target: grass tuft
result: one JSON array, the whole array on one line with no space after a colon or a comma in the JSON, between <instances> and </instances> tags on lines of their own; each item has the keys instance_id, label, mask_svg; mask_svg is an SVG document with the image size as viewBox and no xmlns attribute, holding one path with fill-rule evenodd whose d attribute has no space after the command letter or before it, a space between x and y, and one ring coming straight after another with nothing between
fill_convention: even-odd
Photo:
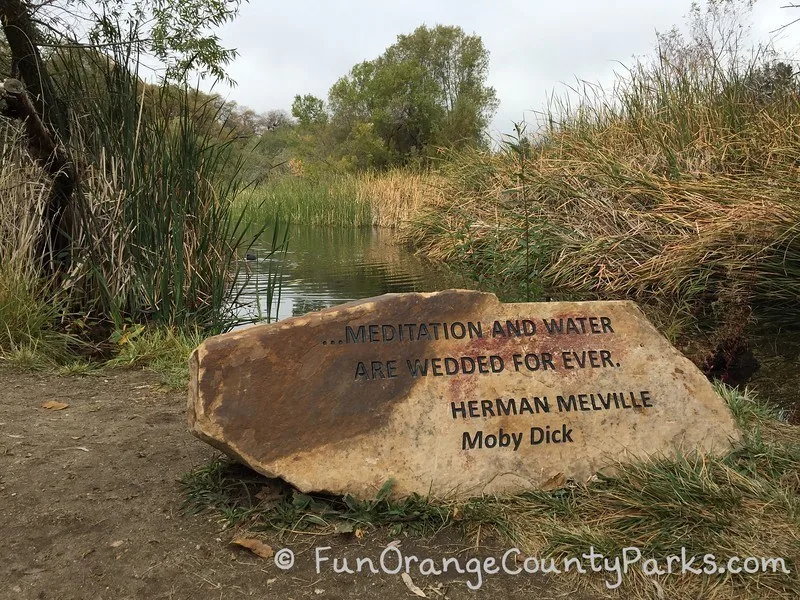
<instances>
[{"instance_id":1,"label":"grass tuft","mask_svg":"<svg viewBox=\"0 0 800 600\"><path fill-rule=\"evenodd\" d=\"M200 330L181 329L138 325L133 325L114 333L111 339L116 342L117 350L115 357L107 361L103 366L108 367L122 366L147 368L159 374L163 385L175 389L185 389L188 384L188 360L191 353L205 338Z\"/></svg>"},{"instance_id":2,"label":"grass tuft","mask_svg":"<svg viewBox=\"0 0 800 600\"><path fill-rule=\"evenodd\" d=\"M422 496L414 495L399 501L390 499L391 481L387 482L373 500L360 500L350 496L333 496L321 494L304 494L277 480L269 480L228 459L217 459L186 474L182 480L186 494L184 509L194 515L209 510L214 510L228 527L245 525L254 531L337 533L352 533L356 528L371 529L386 527L395 535L404 531L429 535L452 522L452 506L432 503Z\"/></svg>"}]
</instances>

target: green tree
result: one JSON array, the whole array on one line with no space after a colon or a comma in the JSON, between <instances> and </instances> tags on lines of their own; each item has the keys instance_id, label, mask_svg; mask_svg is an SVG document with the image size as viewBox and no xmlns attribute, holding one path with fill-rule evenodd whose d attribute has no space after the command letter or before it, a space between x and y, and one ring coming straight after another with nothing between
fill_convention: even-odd
<instances>
[{"instance_id":1,"label":"green tree","mask_svg":"<svg viewBox=\"0 0 800 600\"><path fill-rule=\"evenodd\" d=\"M440 26L431 29L421 26L410 35L400 35L396 44L386 51L395 63L409 63L421 67L418 72L426 81L426 89L434 93L434 102L444 113L444 120L435 124L436 144L455 144L461 141L478 143L497 107L495 89L486 85L489 68L489 54L478 35L467 35L460 27Z\"/></svg>"},{"instance_id":2,"label":"green tree","mask_svg":"<svg viewBox=\"0 0 800 600\"><path fill-rule=\"evenodd\" d=\"M389 166L393 160L392 153L388 150L380 137L376 134L372 123L360 122L351 129L348 137L337 145L337 153L339 157L338 163L345 171L375 169L380 169Z\"/></svg>"},{"instance_id":3,"label":"green tree","mask_svg":"<svg viewBox=\"0 0 800 600\"><path fill-rule=\"evenodd\" d=\"M348 75L337 81L329 92L331 122L337 141L352 139L352 133L359 123L371 123L388 150L403 161L422 155L433 145L459 146L485 143L486 128L497 107L495 90L486 84L489 66L489 55L479 36L466 34L460 27L438 25L433 28L420 26L411 34L398 36L397 41L375 60L363 62L353 67Z\"/></svg>"},{"instance_id":4,"label":"green tree","mask_svg":"<svg viewBox=\"0 0 800 600\"><path fill-rule=\"evenodd\" d=\"M328 116L323 100L310 94L302 95L296 95L291 107L291 113L301 127L308 128L326 124L328 120Z\"/></svg>"}]
</instances>

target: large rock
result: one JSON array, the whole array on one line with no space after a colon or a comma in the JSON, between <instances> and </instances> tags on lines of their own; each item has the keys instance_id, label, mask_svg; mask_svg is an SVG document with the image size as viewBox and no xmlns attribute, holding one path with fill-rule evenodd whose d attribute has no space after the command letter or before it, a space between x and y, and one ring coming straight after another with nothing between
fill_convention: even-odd
<instances>
[{"instance_id":1,"label":"large rock","mask_svg":"<svg viewBox=\"0 0 800 600\"><path fill-rule=\"evenodd\" d=\"M624 301L501 304L493 294L452 290L429 294L390 294L210 338L198 347L190 359L189 423L194 434L265 475L283 478L304 491L324 491L370 497L390 478L397 496L412 493L459 496L512 492L557 484L567 479L583 480L621 460L681 452L723 453L740 437L728 408L699 370L658 333L634 303Z\"/></svg>"}]
</instances>

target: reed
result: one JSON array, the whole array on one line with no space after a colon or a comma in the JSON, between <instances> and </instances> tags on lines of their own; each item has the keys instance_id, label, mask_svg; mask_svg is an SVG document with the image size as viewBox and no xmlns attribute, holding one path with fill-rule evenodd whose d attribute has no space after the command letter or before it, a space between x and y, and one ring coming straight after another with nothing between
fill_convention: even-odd
<instances>
[{"instance_id":1,"label":"reed","mask_svg":"<svg viewBox=\"0 0 800 600\"><path fill-rule=\"evenodd\" d=\"M745 63L733 49L706 61L661 60L649 65L640 63L626 73L607 96L588 88L579 106L551 105L536 136L508 142L501 152L464 151L453 155L441 167L442 194L417 215L405 238L428 257L457 265L506 296L520 297L527 282L535 281L541 296L578 297L630 297L645 303L664 302L694 316L716 311L720 307L756 307L778 311L795 311L800 293L798 170L800 159L800 97L794 77L783 77L783 68L757 54ZM524 161L520 166L520 148L524 149Z\"/></svg>"},{"instance_id":2,"label":"reed","mask_svg":"<svg viewBox=\"0 0 800 600\"><path fill-rule=\"evenodd\" d=\"M237 188L236 170L230 166L229 140L220 139L209 125L220 117L187 90L166 86L147 86L138 76L138 58L134 53L135 44L122 44L114 58L89 51L66 51L60 56L57 77L62 95L70 104L82 107L72 126L72 144L81 174L81 193L74 198L75 228L71 235L77 256L68 291L73 307L111 321L117 330L129 322L153 321L168 326L194 325L209 331L220 331L230 326L232 316L225 313L234 293L232 270L247 227L231 214L231 200ZM235 175L222 179L221 173Z\"/></svg>"},{"instance_id":3,"label":"reed","mask_svg":"<svg viewBox=\"0 0 800 600\"><path fill-rule=\"evenodd\" d=\"M255 223L272 222L277 219L303 225L339 227L363 227L371 225L371 210L370 205L357 197L355 178L349 175L329 175L324 177L286 176L276 177L257 187L246 190L237 195L235 202L236 209L249 220Z\"/></svg>"},{"instance_id":4,"label":"reed","mask_svg":"<svg viewBox=\"0 0 800 600\"><path fill-rule=\"evenodd\" d=\"M371 207L372 224L379 227L392 228L400 228L407 224L427 202L434 201L439 192L437 176L427 172L418 172L407 169L394 169L384 172L369 172L361 174L356 178L356 196Z\"/></svg>"},{"instance_id":5,"label":"reed","mask_svg":"<svg viewBox=\"0 0 800 600\"><path fill-rule=\"evenodd\" d=\"M156 324L153 346L160 344L157 331L188 332L217 333L236 324L238 257L261 232L232 211L232 199L237 192L240 161L230 150L232 140L224 136L224 122L215 109L186 88L146 85L139 77L135 42L121 39L113 57L90 49L68 48L55 52L50 61L61 98L71 107L70 138L63 140L75 162L79 185L71 199L69 220L72 258L69 271L45 280L40 271L36 245L42 226L42 213L51 183L27 151L25 136L13 123L4 123L0 132L0 188L3 194L0 210L0 357L22 356L26 365L70 359L71 351L79 346L125 354L108 338L142 324ZM163 346L170 346L172 338L163 338Z\"/></svg>"},{"instance_id":6,"label":"reed","mask_svg":"<svg viewBox=\"0 0 800 600\"><path fill-rule=\"evenodd\" d=\"M55 329L63 314L61 299L48 293L51 283L42 279L35 256L37 235L42 225L40 206L47 193L47 184L36 166L23 150L24 136L21 130L11 125L0 126L0 188L4 198L0 205L0 359L30 361L24 357L36 356L39 363L56 361L68 353L74 342L70 336Z\"/></svg>"},{"instance_id":7,"label":"reed","mask_svg":"<svg viewBox=\"0 0 800 600\"><path fill-rule=\"evenodd\" d=\"M429 197L437 193L434 176L401 169L396 169L386 172L365 172L353 174L327 174L311 176L278 176L259 186L242 191L236 198L235 204L238 210L253 222L271 222L277 217L282 220L304 225L340 227L363 227L374 226L388 228L397 228L408 222Z\"/></svg>"}]
</instances>

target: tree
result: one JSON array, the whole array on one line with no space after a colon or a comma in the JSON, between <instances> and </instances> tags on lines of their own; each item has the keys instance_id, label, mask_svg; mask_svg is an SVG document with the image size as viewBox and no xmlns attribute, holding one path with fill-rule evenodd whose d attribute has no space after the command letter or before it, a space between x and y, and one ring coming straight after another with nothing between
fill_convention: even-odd
<instances>
[{"instance_id":1,"label":"tree","mask_svg":"<svg viewBox=\"0 0 800 600\"><path fill-rule=\"evenodd\" d=\"M438 143L456 143L460 140L471 142L479 141L497 107L495 89L485 85L489 67L489 54L479 37L475 35L466 35L460 27L437 26L431 30L423 26L416 29L412 35L400 35L396 44L386 51L395 62L421 65L421 76L432 79L436 105L444 110L444 122L437 124Z\"/></svg>"},{"instance_id":2,"label":"tree","mask_svg":"<svg viewBox=\"0 0 800 600\"><path fill-rule=\"evenodd\" d=\"M411 34L398 36L397 41L375 60L363 62L353 67L348 75L337 81L328 92L332 124L340 141L347 140L358 123L373 123L375 131L389 150L405 161L426 152L430 147L439 145L456 146L483 143L486 128L497 107L495 90L486 84L489 65L489 55L479 36L466 34L460 27L438 25L433 28L420 26Z\"/></svg>"},{"instance_id":3,"label":"tree","mask_svg":"<svg viewBox=\"0 0 800 600\"><path fill-rule=\"evenodd\" d=\"M297 119L298 123L301 127L308 128L319 125L323 125L327 123L328 119L328 115L325 108L325 104L323 100L310 94L302 95L296 95L291 107L291 113L293 117Z\"/></svg>"},{"instance_id":4,"label":"tree","mask_svg":"<svg viewBox=\"0 0 800 600\"><path fill-rule=\"evenodd\" d=\"M267 112L263 117L263 129L260 133L276 131L281 128L290 127L293 123L291 115L282 109L274 109Z\"/></svg>"},{"instance_id":5,"label":"tree","mask_svg":"<svg viewBox=\"0 0 800 600\"><path fill-rule=\"evenodd\" d=\"M751 70L745 78L745 84L753 96L751 101L764 102L791 95L796 97L798 90L798 83L793 66L783 61L771 61L763 64Z\"/></svg>"},{"instance_id":6,"label":"tree","mask_svg":"<svg viewBox=\"0 0 800 600\"><path fill-rule=\"evenodd\" d=\"M45 53L51 54L54 48L92 48L98 51L123 44L135 44L138 50L150 54L166 65L165 79L184 81L192 71L218 78L225 78L224 68L236 55L235 51L222 48L212 29L237 15L241 0L108 0L99 3L88 0L0 0L0 16L10 59L10 74L24 82L28 93L6 93L5 115L25 120L32 151L53 179L53 185L44 209L45 225L39 245L43 266L50 272L68 270L70 257L69 223L71 199L78 185L77 174L66 145L70 135L68 109L64 99L59 96L49 71ZM82 33L68 27L70 17L89 24ZM19 91L13 82L6 90ZM29 96L33 103L24 102Z\"/></svg>"}]
</instances>

